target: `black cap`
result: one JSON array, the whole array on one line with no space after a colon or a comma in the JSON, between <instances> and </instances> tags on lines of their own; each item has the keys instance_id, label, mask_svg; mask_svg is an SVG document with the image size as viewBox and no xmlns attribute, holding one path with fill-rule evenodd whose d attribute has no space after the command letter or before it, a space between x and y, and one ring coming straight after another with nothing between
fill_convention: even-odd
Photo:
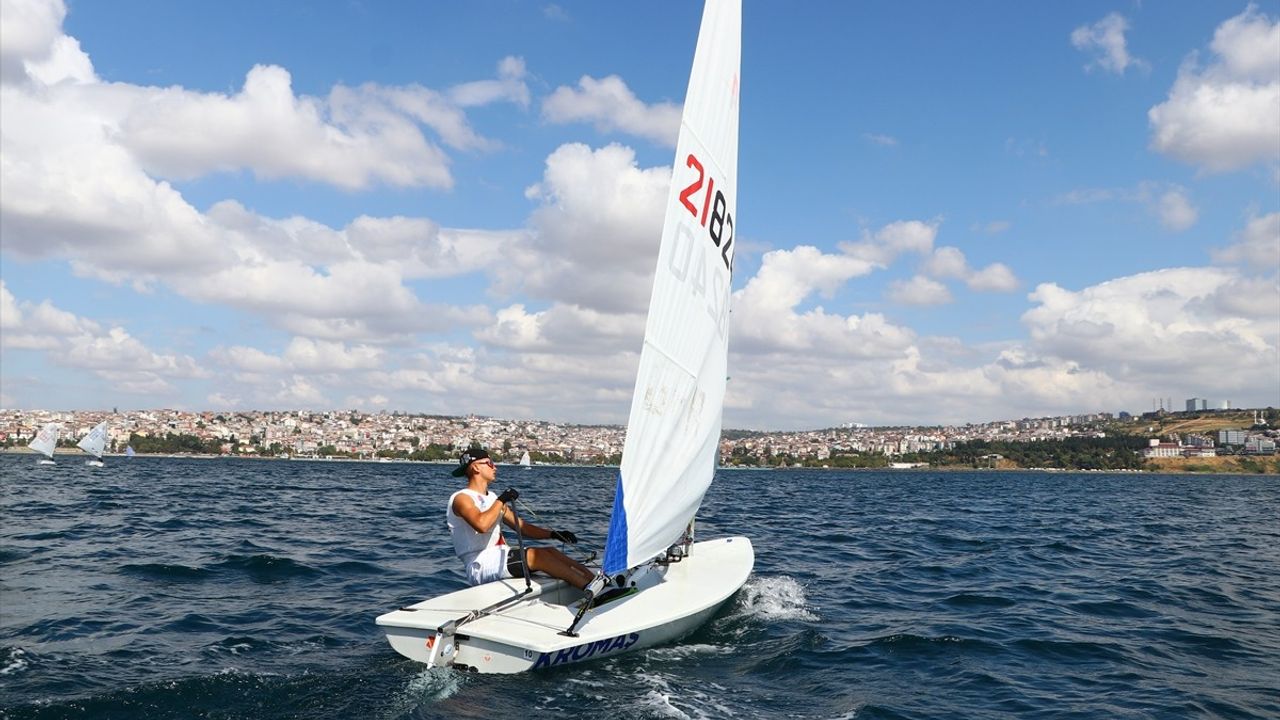
<instances>
[{"instance_id":1,"label":"black cap","mask_svg":"<svg viewBox=\"0 0 1280 720\"><path fill-rule=\"evenodd\" d=\"M487 451L481 448L469 448L460 455L459 460L459 467L452 471L452 475L456 477L461 477L466 475L466 470L469 465L476 460L486 459L490 457Z\"/></svg>"}]
</instances>

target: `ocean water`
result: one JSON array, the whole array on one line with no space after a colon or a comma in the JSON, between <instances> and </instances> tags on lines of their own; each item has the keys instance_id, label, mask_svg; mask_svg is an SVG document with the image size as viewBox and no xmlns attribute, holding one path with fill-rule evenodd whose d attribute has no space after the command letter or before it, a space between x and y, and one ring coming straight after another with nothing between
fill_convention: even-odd
<instances>
[{"instance_id":1,"label":"ocean water","mask_svg":"<svg viewBox=\"0 0 1280 720\"><path fill-rule=\"evenodd\" d=\"M712 486L698 523L700 537L745 533L757 548L754 576L712 621L683 642L577 666L515 676L484 676L424 668L393 653L372 620L383 611L464 586L442 521L444 501L458 483L443 465L111 457L106 468L92 469L68 455L57 467L36 467L30 455L3 455L0 527L0 718L489 718L605 716L623 718L1278 718L1280 705L1280 478L1273 476L1197 476L992 472L723 471ZM500 468L498 485L517 487L545 525L574 529L592 549L602 546L616 471L609 468Z\"/></svg>"}]
</instances>

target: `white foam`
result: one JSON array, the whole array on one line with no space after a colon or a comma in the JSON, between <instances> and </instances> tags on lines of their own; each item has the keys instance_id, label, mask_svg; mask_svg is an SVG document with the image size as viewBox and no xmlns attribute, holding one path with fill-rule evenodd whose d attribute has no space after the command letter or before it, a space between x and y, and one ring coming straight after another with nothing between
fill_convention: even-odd
<instances>
[{"instance_id":1,"label":"white foam","mask_svg":"<svg viewBox=\"0 0 1280 720\"><path fill-rule=\"evenodd\" d=\"M743 615L768 621L781 620L795 620L816 621L820 618L810 611L802 585L793 578L786 576L754 577L744 585L737 602L739 612Z\"/></svg>"},{"instance_id":2,"label":"white foam","mask_svg":"<svg viewBox=\"0 0 1280 720\"><path fill-rule=\"evenodd\" d=\"M440 702L456 694L465 682L461 673L449 668L432 668L423 671L411 678L392 704L385 716L389 718L397 718L405 716L422 705Z\"/></svg>"},{"instance_id":3,"label":"white foam","mask_svg":"<svg viewBox=\"0 0 1280 720\"><path fill-rule=\"evenodd\" d=\"M10 656L6 665L0 669L0 675L8 675L18 673L23 671L30 665L25 652L22 648L14 648Z\"/></svg>"},{"instance_id":4,"label":"white foam","mask_svg":"<svg viewBox=\"0 0 1280 720\"><path fill-rule=\"evenodd\" d=\"M681 644L651 648L645 652L648 657L659 660L684 658L692 656L709 655L722 655L734 653L734 647L723 646L703 643L705 644Z\"/></svg>"}]
</instances>

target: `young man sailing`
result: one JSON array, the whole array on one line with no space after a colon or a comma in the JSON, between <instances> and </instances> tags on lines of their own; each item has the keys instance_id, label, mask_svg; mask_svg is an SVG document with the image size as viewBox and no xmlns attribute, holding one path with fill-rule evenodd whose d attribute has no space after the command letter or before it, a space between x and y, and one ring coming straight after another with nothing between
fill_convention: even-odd
<instances>
[{"instance_id":1,"label":"young man sailing","mask_svg":"<svg viewBox=\"0 0 1280 720\"><path fill-rule=\"evenodd\" d=\"M527 538L556 540L575 544L578 538L571 531L546 529L517 518L510 506L519 495L515 489L508 489L498 496L489 490L490 484L496 479L497 467L486 451L472 447L461 454L458 468L451 473L457 477L467 477L467 487L454 493L449 498L446 516L457 556L462 560L467 578L472 586L504 578L523 577L526 564L530 571L539 571L584 589L595 575L592 571L554 547L526 547L522 554L508 546L500 531L503 522Z\"/></svg>"}]
</instances>

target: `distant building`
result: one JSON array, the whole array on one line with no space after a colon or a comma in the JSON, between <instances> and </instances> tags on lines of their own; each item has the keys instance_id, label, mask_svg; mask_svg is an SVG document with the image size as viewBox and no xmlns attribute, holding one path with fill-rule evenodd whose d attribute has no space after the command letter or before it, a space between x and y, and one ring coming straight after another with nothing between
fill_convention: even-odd
<instances>
[{"instance_id":1,"label":"distant building","mask_svg":"<svg viewBox=\"0 0 1280 720\"><path fill-rule=\"evenodd\" d=\"M1218 444L1225 446L1240 446L1244 444L1246 439L1246 435L1244 431L1240 430L1220 430L1218 433Z\"/></svg>"},{"instance_id":2,"label":"distant building","mask_svg":"<svg viewBox=\"0 0 1280 720\"><path fill-rule=\"evenodd\" d=\"M1162 442L1157 439L1151 439L1149 446L1142 451L1145 458L1164 457L1182 457L1183 447L1178 443L1168 442Z\"/></svg>"},{"instance_id":3,"label":"distant building","mask_svg":"<svg viewBox=\"0 0 1280 720\"><path fill-rule=\"evenodd\" d=\"M1244 445L1244 451L1248 454L1273 455L1276 451L1276 445L1275 441L1264 436L1256 435L1248 437Z\"/></svg>"},{"instance_id":4,"label":"distant building","mask_svg":"<svg viewBox=\"0 0 1280 720\"><path fill-rule=\"evenodd\" d=\"M1186 400L1185 407L1187 412L1201 411L1209 409L1209 400L1202 398L1193 398Z\"/></svg>"}]
</instances>

